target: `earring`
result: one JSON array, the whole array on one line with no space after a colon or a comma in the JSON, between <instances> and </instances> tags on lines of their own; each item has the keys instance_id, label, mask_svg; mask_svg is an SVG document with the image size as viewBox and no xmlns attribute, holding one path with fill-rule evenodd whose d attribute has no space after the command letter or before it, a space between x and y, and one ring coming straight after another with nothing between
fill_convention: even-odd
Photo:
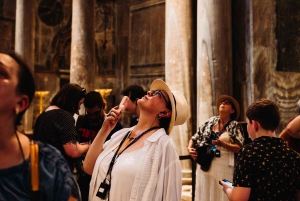
<instances>
[{"instance_id":1,"label":"earring","mask_svg":"<svg viewBox=\"0 0 300 201\"><path fill-rule=\"evenodd\" d=\"M17 116L19 112L19 108L17 106L15 109L15 113Z\"/></svg>"},{"instance_id":2,"label":"earring","mask_svg":"<svg viewBox=\"0 0 300 201\"><path fill-rule=\"evenodd\" d=\"M162 118L158 115L157 114L157 119L160 120Z\"/></svg>"}]
</instances>

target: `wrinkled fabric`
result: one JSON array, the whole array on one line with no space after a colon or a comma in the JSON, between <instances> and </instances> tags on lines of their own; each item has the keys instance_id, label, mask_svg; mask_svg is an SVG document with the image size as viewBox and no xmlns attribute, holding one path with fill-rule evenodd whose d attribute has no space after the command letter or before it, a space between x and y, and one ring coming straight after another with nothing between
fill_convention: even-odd
<instances>
[{"instance_id":1,"label":"wrinkled fabric","mask_svg":"<svg viewBox=\"0 0 300 201\"><path fill-rule=\"evenodd\" d=\"M198 132L193 135L192 138L194 140L197 147L202 146L208 140L210 136L214 126L218 124L220 118L218 117L220 116L215 116L210 118L199 127ZM237 121L233 120L227 125L226 126L226 130L228 133L230 138L232 138L235 143L242 147L244 142L244 138L242 126Z\"/></svg>"},{"instance_id":2,"label":"wrinkled fabric","mask_svg":"<svg viewBox=\"0 0 300 201\"><path fill-rule=\"evenodd\" d=\"M47 201L67 201L71 194L79 200L80 200L79 190L75 180L74 181L73 175L70 171L66 161L62 156L58 150L50 145L38 142L39 146L39 154L40 176L40 200ZM30 167L30 160L28 157L22 164L9 168L4 169L0 169L0 200L11 201L9 200L14 200L31 201Z\"/></svg>"},{"instance_id":3,"label":"wrinkled fabric","mask_svg":"<svg viewBox=\"0 0 300 201\"><path fill-rule=\"evenodd\" d=\"M133 184L130 195L130 198L125 198L126 200L131 201L180 201L181 199L182 183L181 168L178 154L173 140L166 133L162 128L158 130L145 140L144 146L140 157L141 159L140 163L141 167L137 171L135 175ZM89 201L100 201L101 199L96 196L96 194L100 184L104 178L100 177L100 171L103 171L99 165L119 144L123 137L133 128L125 128L115 133L111 138L111 140L106 142L104 146L104 151L99 156L95 164L90 185ZM111 189L109 193L122 193L122 189ZM113 181L117 183L117 180Z\"/></svg>"}]
</instances>

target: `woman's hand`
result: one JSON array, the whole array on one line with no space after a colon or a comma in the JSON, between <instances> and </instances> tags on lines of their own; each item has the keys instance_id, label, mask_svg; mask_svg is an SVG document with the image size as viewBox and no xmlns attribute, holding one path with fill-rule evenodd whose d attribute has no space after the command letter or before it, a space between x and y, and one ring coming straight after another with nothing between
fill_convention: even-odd
<instances>
[{"instance_id":1,"label":"woman's hand","mask_svg":"<svg viewBox=\"0 0 300 201\"><path fill-rule=\"evenodd\" d=\"M188 147L188 150L191 156L194 160L196 160L198 155L197 156L197 152L196 149L192 147Z\"/></svg>"},{"instance_id":2,"label":"woman's hand","mask_svg":"<svg viewBox=\"0 0 300 201\"><path fill-rule=\"evenodd\" d=\"M105 117L102 127L103 129L107 131L111 131L116 125L118 121L119 121L122 116L122 111L118 110L119 108L119 106L115 106L115 107L111 109Z\"/></svg>"},{"instance_id":3,"label":"woman's hand","mask_svg":"<svg viewBox=\"0 0 300 201\"><path fill-rule=\"evenodd\" d=\"M120 106L115 106L117 107L112 108L106 116L104 120L103 124L95 138L91 145L83 163L83 168L86 173L91 175L93 171L96 160L98 156L102 153L103 149L103 145L105 141L105 140L111 131L115 126L121 117L122 116L122 112L118 110Z\"/></svg>"},{"instance_id":4,"label":"woman's hand","mask_svg":"<svg viewBox=\"0 0 300 201\"><path fill-rule=\"evenodd\" d=\"M194 141L191 139L189 142L188 146L188 150L191 156L194 160L196 160L198 156L197 153L196 149L194 147Z\"/></svg>"}]
</instances>

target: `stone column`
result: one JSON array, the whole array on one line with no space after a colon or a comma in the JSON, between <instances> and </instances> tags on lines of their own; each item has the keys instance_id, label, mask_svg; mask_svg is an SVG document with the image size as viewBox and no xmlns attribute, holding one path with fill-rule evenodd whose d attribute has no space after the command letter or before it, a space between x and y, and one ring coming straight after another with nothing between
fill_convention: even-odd
<instances>
[{"instance_id":1,"label":"stone column","mask_svg":"<svg viewBox=\"0 0 300 201\"><path fill-rule=\"evenodd\" d=\"M220 1L208 0L203 1L199 0L197 2L197 76L196 80L197 84L197 115L193 116L197 121L197 127L203 124L205 120L214 115L218 115L216 104L216 100L220 95L225 94L232 95L232 53L231 10L231 1L229 0ZM201 186L198 181L199 181L200 166L197 164L195 200L200 200L199 189Z\"/></svg>"},{"instance_id":2,"label":"stone column","mask_svg":"<svg viewBox=\"0 0 300 201\"><path fill-rule=\"evenodd\" d=\"M16 23L15 28L15 51L22 56L29 67L30 67L33 73L34 70L34 49L35 27L35 16L36 11L35 7L36 1L32 0L16 0ZM33 120L33 108L31 105L27 110L24 116L23 121L23 128L19 128L27 134L32 134Z\"/></svg>"},{"instance_id":3,"label":"stone column","mask_svg":"<svg viewBox=\"0 0 300 201\"><path fill-rule=\"evenodd\" d=\"M85 88L89 91L95 89L94 85L95 75L95 27L94 23L95 21L95 0L73 0L72 11L72 23L71 46L70 82L76 83Z\"/></svg>"},{"instance_id":4,"label":"stone column","mask_svg":"<svg viewBox=\"0 0 300 201\"><path fill-rule=\"evenodd\" d=\"M166 34L165 39L166 43L165 54L165 66L166 82L172 90L176 90L182 92L186 99L189 105L188 111L190 114L193 109L195 97L194 91L192 91L191 86L194 81L194 75L193 70L195 70L195 50L194 52L195 44L193 29L194 21L193 13L195 5L193 0L181 1L183 0L166 0ZM170 136L172 137L177 145L180 156L189 155L187 150L188 142L192 132L192 123L189 117L187 121L184 125L174 127ZM181 160L183 175L183 184L191 184L191 164L190 160Z\"/></svg>"}]
</instances>

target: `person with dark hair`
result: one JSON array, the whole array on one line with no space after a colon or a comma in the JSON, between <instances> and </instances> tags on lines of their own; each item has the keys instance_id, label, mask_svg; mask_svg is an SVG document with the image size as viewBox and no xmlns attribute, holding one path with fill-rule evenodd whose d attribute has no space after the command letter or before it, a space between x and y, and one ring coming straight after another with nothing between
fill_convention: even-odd
<instances>
[{"instance_id":1,"label":"person with dark hair","mask_svg":"<svg viewBox=\"0 0 300 201\"><path fill-rule=\"evenodd\" d=\"M197 185L196 189L197 197L199 194L199 200L208 201L219 201L228 199L223 193L218 191L220 187L216 181L220 178L225 178L229 179L233 177L234 165L234 154L239 152L244 143L244 136L242 127L240 123L236 121L239 117L240 111L238 102L233 97L226 95L222 95L217 99L216 106L217 106L219 115L211 117L200 126L197 133L194 134L189 141L188 150L191 156L200 166L200 172L197 176ZM198 150L202 150L202 147L208 147L210 155L207 157L200 152L198 157ZM206 150L204 154L208 152Z\"/></svg>"},{"instance_id":2,"label":"person with dark hair","mask_svg":"<svg viewBox=\"0 0 300 201\"><path fill-rule=\"evenodd\" d=\"M84 106L86 111L86 115L79 115L76 123L76 127L79 131L79 138L81 143L84 142L91 144L94 139L96 136L102 125L105 117L105 113L104 108L105 108L105 104L102 97L100 93L95 91L91 91L89 92L88 92L84 100ZM122 125L118 122L116 126L112 131L110 135L108 136L106 140L109 140L112 134L117 131L123 128Z\"/></svg>"},{"instance_id":3,"label":"person with dark hair","mask_svg":"<svg viewBox=\"0 0 300 201\"><path fill-rule=\"evenodd\" d=\"M83 102L86 95L86 90L77 84L73 83L67 83L62 87L52 99L48 108L38 116L34 126L34 139L50 144L58 149L67 160L70 168L73 173L77 173L77 169L74 163L73 159L81 156L87 152L89 145L87 144L80 144L78 134L76 130L75 124L75 120L72 116L79 111L80 106Z\"/></svg>"},{"instance_id":4,"label":"person with dark hair","mask_svg":"<svg viewBox=\"0 0 300 201\"><path fill-rule=\"evenodd\" d=\"M100 93L95 91L91 91L87 93L87 94L84 100L84 106L86 111L86 115L79 115L76 123L76 127L78 131L79 135L79 139L80 143L87 143L91 144L102 126L106 115L104 110L105 104L102 97ZM91 178L91 176L82 172L83 174L78 177L78 182L81 192L82 197L82 201L88 200L89 185ZM123 128L119 121L114 128L107 137L105 141L109 140L112 134L119 130ZM84 157L81 158L84 160Z\"/></svg>"},{"instance_id":5,"label":"person with dark hair","mask_svg":"<svg viewBox=\"0 0 300 201\"><path fill-rule=\"evenodd\" d=\"M188 114L188 105L183 95L177 91L171 91L164 81L157 79L151 85L147 95L137 101L140 113L138 124L134 127L122 129L113 134L109 141L105 142L106 138L114 127L122 115L119 106L114 107L107 115L101 128L98 134L94 140L87 154L83 164L84 169L88 174L92 174L89 196L89 201L108 200L137 200L152 201L156 200L177 201L181 201L182 183L182 175L179 158L175 145L172 139L169 135L173 126L182 124L186 121Z\"/></svg>"},{"instance_id":6,"label":"person with dark hair","mask_svg":"<svg viewBox=\"0 0 300 201\"><path fill-rule=\"evenodd\" d=\"M129 101L126 102L125 107L125 112L134 116L131 120L130 124L130 128L131 127L137 124L140 113L137 101L145 95L146 95L147 92L144 90L142 86L138 85L130 85L121 91L121 95L130 97L129 98Z\"/></svg>"},{"instance_id":7,"label":"person with dark hair","mask_svg":"<svg viewBox=\"0 0 300 201\"><path fill-rule=\"evenodd\" d=\"M1 188L0 193L0 200L20 200L29 201L33 200L33 195L39 195L38 200L61 201L65 201L73 199L80 200L80 196L77 185L69 168L66 161L58 150L52 146L41 142L31 142L27 136L17 130L17 125L20 125L22 117L32 101L35 93L35 85L33 76L29 68L20 56L13 52L8 53L0 53L0 126L1 130L0 137L0 184ZM38 182L39 190L37 194L34 188L30 177L32 169L35 165L39 166ZM31 145L38 145L38 159L35 164L32 161L32 152Z\"/></svg>"},{"instance_id":8,"label":"person with dark hair","mask_svg":"<svg viewBox=\"0 0 300 201\"><path fill-rule=\"evenodd\" d=\"M228 197L229 200L235 200L244 201L249 200L253 201L262 200L300 200L300 174L299 170L300 164L300 155L295 151L289 148L282 139L276 137L275 131L280 122L280 114L278 106L270 100L266 99L260 99L249 106L246 112L247 130L250 137L253 141L243 147L237 158L234 172L233 183L233 188L221 180L219 181L223 186L223 190Z\"/></svg>"}]
</instances>

